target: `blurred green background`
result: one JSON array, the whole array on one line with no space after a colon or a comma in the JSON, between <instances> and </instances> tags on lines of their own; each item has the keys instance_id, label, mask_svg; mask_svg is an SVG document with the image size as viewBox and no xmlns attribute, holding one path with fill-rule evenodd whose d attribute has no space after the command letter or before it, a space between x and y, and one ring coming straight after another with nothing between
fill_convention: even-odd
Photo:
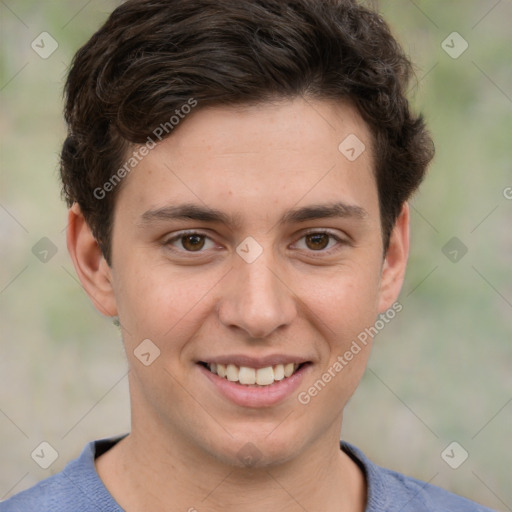
<instances>
[{"instance_id":1,"label":"blurred green background","mask_svg":"<svg viewBox=\"0 0 512 512\"><path fill-rule=\"evenodd\" d=\"M437 154L426 181L412 203L412 243L409 267L401 298L404 309L378 336L368 369L345 414L343 438L362 448L375 462L448 489L501 511L512 510L511 470L512 466L512 199L505 198L507 187L512 187L512 4L510 0L422 1L390 0L378 6L416 65L417 83L410 91L415 107L424 112L436 142ZM125 360L117 328L95 311L77 281L65 244L66 208L60 197L57 169L58 155L66 131L62 118L62 86L70 59L118 3L113 1L6 0L0 1L1 31L0 78L1 119L0 124L0 236L1 242L0 297L1 352L0 365L0 500L62 469L67 461L77 456L86 442L129 430L129 410ZM41 441L48 441L60 455L48 470L40 469L29 456ZM457 470L448 466L440 454L454 440L470 454ZM30 46L42 32L49 32L59 46L48 58L41 58ZM31 249L46 236L58 252L44 264ZM453 263L452 245L445 246L454 237L459 238L458 261ZM452 33L457 32L468 44L467 51L453 58L464 42Z\"/></svg>"}]
</instances>

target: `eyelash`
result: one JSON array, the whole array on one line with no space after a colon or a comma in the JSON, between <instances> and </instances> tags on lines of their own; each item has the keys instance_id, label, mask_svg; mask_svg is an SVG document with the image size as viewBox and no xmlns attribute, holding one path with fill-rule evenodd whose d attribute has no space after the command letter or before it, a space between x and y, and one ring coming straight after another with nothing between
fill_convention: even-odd
<instances>
[{"instance_id":1,"label":"eyelash","mask_svg":"<svg viewBox=\"0 0 512 512\"><path fill-rule=\"evenodd\" d=\"M330 254L334 251L339 250L341 246L349 244L348 240L341 238L335 234L327 230L312 230L304 233L299 239L299 241L309 235L323 234L336 241L338 245L338 248L332 246L330 249L312 250L307 251L313 254ZM178 241L185 237L194 235L211 239L207 234L199 231L183 231L164 241L164 245L174 252L184 253L192 255L196 254L201 255L205 253L205 250L193 251L189 251L185 249L177 249L171 246L172 242Z\"/></svg>"}]
</instances>

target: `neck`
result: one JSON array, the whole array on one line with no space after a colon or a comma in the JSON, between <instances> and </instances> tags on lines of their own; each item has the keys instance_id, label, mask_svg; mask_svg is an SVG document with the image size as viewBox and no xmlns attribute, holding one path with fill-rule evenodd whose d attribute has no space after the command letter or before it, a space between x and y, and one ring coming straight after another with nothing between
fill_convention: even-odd
<instances>
[{"instance_id":1,"label":"neck","mask_svg":"<svg viewBox=\"0 0 512 512\"><path fill-rule=\"evenodd\" d=\"M269 510L279 510L286 512L309 510L337 511L344 510L363 512L366 500L366 484L362 472L352 459L339 449L339 435L324 436L292 460L278 465L256 468L243 468L225 465L209 456L198 457L185 443L173 436L147 436L143 433L152 430L132 428L132 433L96 460L96 466L100 477L117 502L128 512L139 510L165 511L172 504L173 510L223 512L239 511L258 512Z\"/></svg>"}]
</instances>

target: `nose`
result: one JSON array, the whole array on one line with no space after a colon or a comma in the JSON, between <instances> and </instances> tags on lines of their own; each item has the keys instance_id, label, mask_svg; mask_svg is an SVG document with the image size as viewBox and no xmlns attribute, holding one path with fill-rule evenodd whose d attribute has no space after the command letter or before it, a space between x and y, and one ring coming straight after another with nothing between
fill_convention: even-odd
<instances>
[{"instance_id":1,"label":"nose","mask_svg":"<svg viewBox=\"0 0 512 512\"><path fill-rule=\"evenodd\" d=\"M226 284L218 309L219 318L222 324L232 329L239 328L252 338L264 339L276 331L290 325L297 313L296 303L293 292L288 287L285 277L273 260L272 256L265 256L272 251L265 251L256 261L249 263L240 258L235 263L233 268L226 277L230 280Z\"/></svg>"}]
</instances>

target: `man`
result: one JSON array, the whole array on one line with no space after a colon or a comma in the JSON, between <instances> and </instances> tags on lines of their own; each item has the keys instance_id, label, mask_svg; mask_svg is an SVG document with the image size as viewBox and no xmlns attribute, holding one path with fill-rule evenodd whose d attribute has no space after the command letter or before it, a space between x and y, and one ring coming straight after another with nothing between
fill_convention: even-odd
<instances>
[{"instance_id":1,"label":"man","mask_svg":"<svg viewBox=\"0 0 512 512\"><path fill-rule=\"evenodd\" d=\"M66 86L66 119L70 130L62 151L61 177L69 209L68 247L80 281L98 310L119 321L128 360L132 423L130 434L88 444L80 456L63 471L0 505L2 512L23 511L335 511L483 511L487 509L441 489L375 466L359 449L339 441L344 409L363 375L372 342L359 335L397 308L409 247L409 212L407 200L421 181L432 156L432 144L421 118L411 114L405 94L411 66L380 17L351 0L131 0L121 5L75 57Z\"/></svg>"}]
</instances>

